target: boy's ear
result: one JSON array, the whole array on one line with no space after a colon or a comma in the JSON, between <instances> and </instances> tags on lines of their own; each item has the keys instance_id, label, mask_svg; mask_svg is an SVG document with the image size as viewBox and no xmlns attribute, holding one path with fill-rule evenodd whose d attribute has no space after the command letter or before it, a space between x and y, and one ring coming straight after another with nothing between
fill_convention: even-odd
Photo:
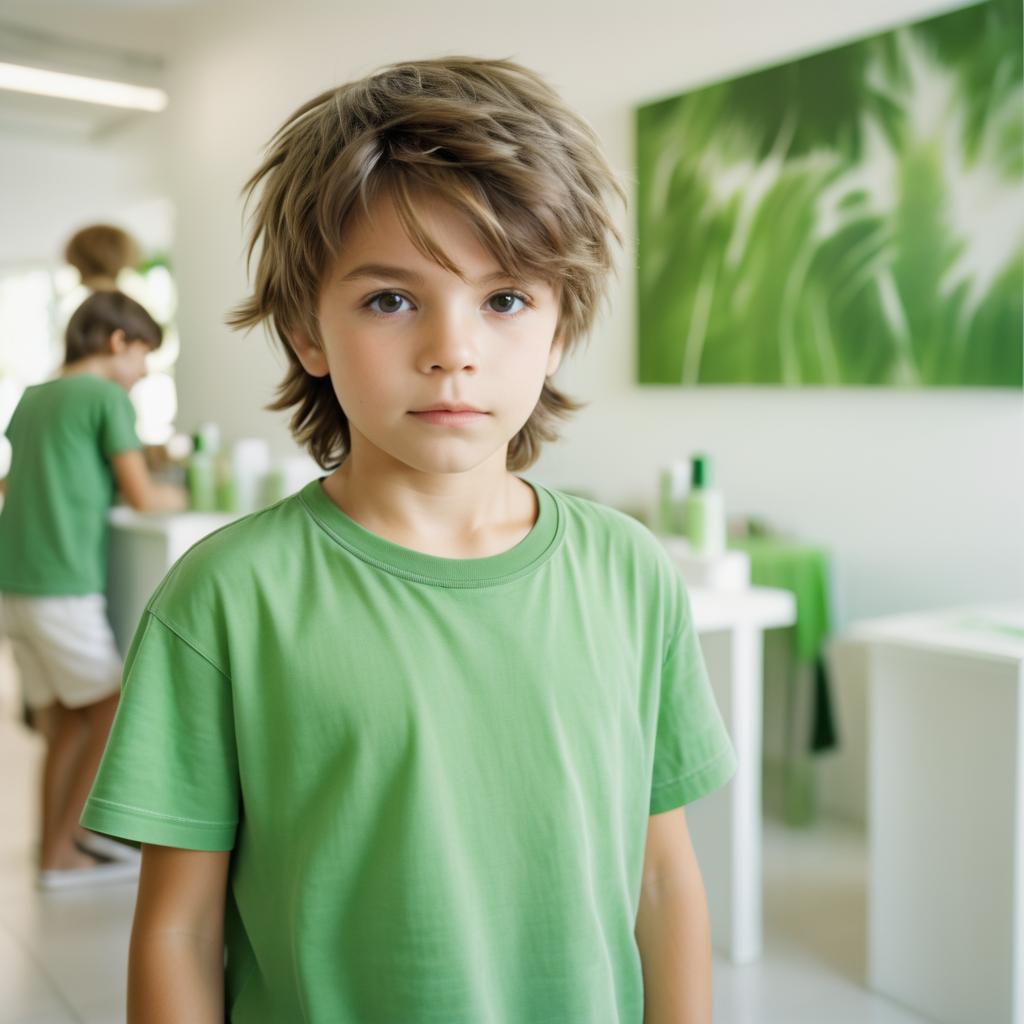
<instances>
[{"instance_id":1,"label":"boy's ear","mask_svg":"<svg viewBox=\"0 0 1024 1024\"><path fill-rule=\"evenodd\" d=\"M111 332L108 343L109 349L109 353L113 355L118 355L124 351L128 344L128 340L125 331L119 328Z\"/></svg>"},{"instance_id":2,"label":"boy's ear","mask_svg":"<svg viewBox=\"0 0 1024 1024\"><path fill-rule=\"evenodd\" d=\"M559 367L564 353L564 344L563 340L560 336L556 336L552 343L548 358L548 362L546 370L546 377L552 377Z\"/></svg>"},{"instance_id":3,"label":"boy's ear","mask_svg":"<svg viewBox=\"0 0 1024 1024\"><path fill-rule=\"evenodd\" d=\"M306 372L314 377L323 377L328 375L329 369L325 354L322 349L303 328L290 328L286 333L290 345Z\"/></svg>"}]
</instances>

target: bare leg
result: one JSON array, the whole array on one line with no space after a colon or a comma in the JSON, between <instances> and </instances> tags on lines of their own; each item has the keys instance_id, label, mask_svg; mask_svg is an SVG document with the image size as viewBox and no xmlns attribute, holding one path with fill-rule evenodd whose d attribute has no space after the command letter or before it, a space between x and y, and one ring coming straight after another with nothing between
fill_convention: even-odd
<instances>
[{"instance_id":1,"label":"bare leg","mask_svg":"<svg viewBox=\"0 0 1024 1024\"><path fill-rule=\"evenodd\" d=\"M86 716L79 710L66 708L58 702L44 709L41 723L46 727L39 730L47 738L47 755L44 763L43 784L43 839L51 834L56 826L67 796L70 780L80 756L87 731Z\"/></svg>"},{"instance_id":2,"label":"bare leg","mask_svg":"<svg viewBox=\"0 0 1024 1024\"><path fill-rule=\"evenodd\" d=\"M79 755L67 774L67 788L61 805L55 814L51 827L44 835L41 863L43 869L80 867L95 863L95 858L81 852L73 843L79 831L78 821L98 768L120 696L116 694L104 700L77 710L83 716L88 729L84 745L80 747ZM65 727L63 721L51 751L75 726Z\"/></svg>"},{"instance_id":3,"label":"bare leg","mask_svg":"<svg viewBox=\"0 0 1024 1024\"><path fill-rule=\"evenodd\" d=\"M49 738L42 776L42 823L41 864L44 869L83 866L91 863L91 859L85 861L77 850L61 834L61 821L72 779L82 755L87 726L85 713L78 709L68 709L56 704L52 709L48 709L45 718Z\"/></svg>"},{"instance_id":4,"label":"bare leg","mask_svg":"<svg viewBox=\"0 0 1024 1024\"><path fill-rule=\"evenodd\" d=\"M45 738L48 743L52 741L55 735L63 713L66 709L57 701L41 708L29 709L27 715L28 725L35 731Z\"/></svg>"},{"instance_id":5,"label":"bare leg","mask_svg":"<svg viewBox=\"0 0 1024 1024\"><path fill-rule=\"evenodd\" d=\"M44 832L54 827L58 816L65 804L69 787L70 776L76 767L88 729L85 713L78 710L67 709L57 701L51 705L30 711L30 726L46 738L48 745L52 743L59 727L65 716L73 715L79 724L79 741L77 746L65 741L66 756L62 753L51 767L51 774L57 777L45 785L44 809L49 812ZM73 838L77 842L87 841L96 834L78 825Z\"/></svg>"}]
</instances>

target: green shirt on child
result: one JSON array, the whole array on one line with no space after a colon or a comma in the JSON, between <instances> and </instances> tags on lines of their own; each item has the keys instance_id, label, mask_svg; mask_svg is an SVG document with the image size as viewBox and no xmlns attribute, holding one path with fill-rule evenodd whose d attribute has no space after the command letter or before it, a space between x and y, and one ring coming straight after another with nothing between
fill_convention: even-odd
<instances>
[{"instance_id":1,"label":"green shirt on child","mask_svg":"<svg viewBox=\"0 0 1024 1024\"><path fill-rule=\"evenodd\" d=\"M0 590L41 597L104 593L107 573L107 516L116 492L110 460L115 454L141 446L135 431L135 412L126 391L116 383L91 373L75 373L26 389L5 432L12 445L12 458L0 520Z\"/></svg>"},{"instance_id":2,"label":"green shirt on child","mask_svg":"<svg viewBox=\"0 0 1024 1024\"><path fill-rule=\"evenodd\" d=\"M127 659L124 692L106 755L82 820L91 829L148 843L232 853L226 920L228 1015L233 1022L377 1024L642 1024L643 982L635 932L648 817L694 800L730 779L736 759L712 695L680 576L659 543L643 526L619 512L535 484L540 516L528 536L507 552L479 559L448 559L406 549L364 529L336 507L316 480L294 496L216 532L179 560L150 602Z\"/></svg>"}]
</instances>

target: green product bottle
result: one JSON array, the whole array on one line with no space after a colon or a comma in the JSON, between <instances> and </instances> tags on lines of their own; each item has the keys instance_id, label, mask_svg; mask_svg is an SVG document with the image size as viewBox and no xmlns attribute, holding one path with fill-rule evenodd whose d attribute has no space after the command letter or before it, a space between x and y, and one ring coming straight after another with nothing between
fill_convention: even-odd
<instances>
[{"instance_id":1,"label":"green product bottle","mask_svg":"<svg viewBox=\"0 0 1024 1024\"><path fill-rule=\"evenodd\" d=\"M237 511L237 493L231 460L227 453L223 451L215 461L216 503L216 509L221 512L232 513Z\"/></svg>"},{"instance_id":2,"label":"green product bottle","mask_svg":"<svg viewBox=\"0 0 1024 1024\"><path fill-rule=\"evenodd\" d=\"M214 455L206 449L204 437L199 433L193 436L194 449L186 468L186 483L192 510L206 512L215 511L217 507L216 490L216 477Z\"/></svg>"},{"instance_id":3,"label":"green product bottle","mask_svg":"<svg viewBox=\"0 0 1024 1024\"><path fill-rule=\"evenodd\" d=\"M686 518L687 536L694 554L716 556L724 553L726 536L724 506L721 493L711 488L711 469L709 456L702 454L692 456L691 465L691 489L686 504Z\"/></svg>"}]
</instances>

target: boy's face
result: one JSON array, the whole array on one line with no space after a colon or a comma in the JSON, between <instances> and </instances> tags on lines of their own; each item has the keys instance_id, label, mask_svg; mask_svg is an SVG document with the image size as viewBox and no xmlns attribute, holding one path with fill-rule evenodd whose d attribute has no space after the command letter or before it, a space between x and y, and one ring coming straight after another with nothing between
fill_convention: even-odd
<instances>
[{"instance_id":1,"label":"boy's face","mask_svg":"<svg viewBox=\"0 0 1024 1024\"><path fill-rule=\"evenodd\" d=\"M425 257L405 234L390 198L382 198L346 229L341 257L326 273L318 307L322 350L302 332L293 332L292 344L306 371L315 376L328 375L349 423L354 461L396 461L423 473L440 474L467 472L493 457L504 471L506 447L535 409L545 378L557 370L562 348L554 339L559 310L558 295L550 285L537 281L517 281L505 275L459 211L441 201L425 197L416 206L427 231L464 276L464 280ZM469 405L480 412L426 415L424 409Z\"/></svg>"},{"instance_id":2,"label":"boy's face","mask_svg":"<svg viewBox=\"0 0 1024 1024\"><path fill-rule=\"evenodd\" d=\"M146 358L152 349L147 342L135 339L128 339L123 330L117 330L111 336L110 342L111 360L110 366L112 379L128 391L146 375Z\"/></svg>"}]
</instances>

